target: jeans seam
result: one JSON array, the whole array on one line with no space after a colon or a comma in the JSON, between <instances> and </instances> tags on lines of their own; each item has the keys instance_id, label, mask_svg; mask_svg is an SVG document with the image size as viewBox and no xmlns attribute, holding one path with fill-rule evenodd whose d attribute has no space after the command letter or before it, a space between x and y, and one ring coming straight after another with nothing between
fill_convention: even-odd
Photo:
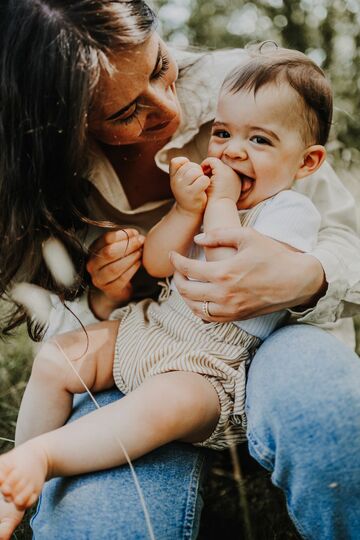
<instances>
[{"instance_id":1,"label":"jeans seam","mask_svg":"<svg viewBox=\"0 0 360 540\"><path fill-rule=\"evenodd\" d=\"M32 540L35 540L35 535L33 531L32 526L33 522L38 515L39 513L42 500L42 496L40 494L38 501L36 510L30 520L30 526L32 534Z\"/></svg>"},{"instance_id":2,"label":"jeans seam","mask_svg":"<svg viewBox=\"0 0 360 540\"><path fill-rule=\"evenodd\" d=\"M273 473L274 466L273 468L274 456L267 448L260 443L254 439L252 433L248 432L247 435L250 444L249 445L252 451L256 456L257 461L265 468L269 471ZM286 502L287 510L299 533L304 540L311 539L305 532L303 528L299 523L297 519L294 515L287 502L289 498L288 490L284 488L278 483L273 479L273 476L271 476L271 480L273 484L284 492ZM271 454L273 457L269 458Z\"/></svg>"},{"instance_id":3,"label":"jeans seam","mask_svg":"<svg viewBox=\"0 0 360 540\"><path fill-rule=\"evenodd\" d=\"M307 534L304 529L302 525L301 525L291 509L288 504L289 497L289 493L288 489L283 488L279 483L275 481L271 478L273 485L282 490L285 495L285 498L287 511L298 531L304 540L310 540L312 537Z\"/></svg>"},{"instance_id":4,"label":"jeans seam","mask_svg":"<svg viewBox=\"0 0 360 540\"><path fill-rule=\"evenodd\" d=\"M183 532L184 530L183 539L187 539L191 540L192 536L194 520L195 516L195 511L196 503L199 491L200 475L201 471L205 458L203 455L198 455L191 473L190 481L189 483L187 500L185 510Z\"/></svg>"},{"instance_id":5,"label":"jeans seam","mask_svg":"<svg viewBox=\"0 0 360 540\"><path fill-rule=\"evenodd\" d=\"M255 439L256 435L254 431L248 426L247 437L249 444L249 449L251 448L257 459L260 464L269 471L273 471L274 454L265 446L257 440Z\"/></svg>"}]
</instances>

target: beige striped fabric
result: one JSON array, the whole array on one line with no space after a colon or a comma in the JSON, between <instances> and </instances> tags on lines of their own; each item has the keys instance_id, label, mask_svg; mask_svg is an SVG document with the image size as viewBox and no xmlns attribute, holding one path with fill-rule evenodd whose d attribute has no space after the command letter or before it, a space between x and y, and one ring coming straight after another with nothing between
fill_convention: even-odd
<instances>
[{"instance_id":1,"label":"beige striped fabric","mask_svg":"<svg viewBox=\"0 0 360 540\"><path fill-rule=\"evenodd\" d=\"M113 314L113 318L121 318L115 351L114 370L114 380L120 390L126 394L138 387L147 377L170 371L184 371L202 374L214 387L218 394L221 407L220 419L212 435L200 445L218 449L222 449L245 439L246 423L245 410L245 364L250 361L260 343L259 339L249 335L231 323L206 323L194 315L177 292L172 291L169 298L161 303L149 300L131 304Z\"/></svg>"},{"instance_id":2,"label":"beige striped fabric","mask_svg":"<svg viewBox=\"0 0 360 540\"><path fill-rule=\"evenodd\" d=\"M115 311L111 318L121 320L116 343L113 373L115 382L119 389L126 394L134 390L148 377L171 371L183 371L201 374L212 384L218 394L220 405L220 416L216 428L208 439L197 445L220 450L246 440L245 390L246 382L246 367L262 341L231 323L207 323L195 316L177 292L168 288L167 294L161 296L162 300L155 301L148 299L128 305ZM261 203L251 210L239 212L241 226L248 226L254 223L263 205Z\"/></svg>"}]
</instances>

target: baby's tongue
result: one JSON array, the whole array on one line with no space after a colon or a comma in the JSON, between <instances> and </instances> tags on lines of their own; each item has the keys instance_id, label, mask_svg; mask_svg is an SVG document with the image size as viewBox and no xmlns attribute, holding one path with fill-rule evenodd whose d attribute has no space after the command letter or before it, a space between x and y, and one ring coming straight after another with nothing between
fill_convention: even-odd
<instances>
[{"instance_id":1,"label":"baby's tongue","mask_svg":"<svg viewBox=\"0 0 360 540\"><path fill-rule=\"evenodd\" d=\"M246 176L243 176L242 179L241 183L241 187L242 191L246 191L250 189L252 185L253 181L254 180Z\"/></svg>"}]
</instances>

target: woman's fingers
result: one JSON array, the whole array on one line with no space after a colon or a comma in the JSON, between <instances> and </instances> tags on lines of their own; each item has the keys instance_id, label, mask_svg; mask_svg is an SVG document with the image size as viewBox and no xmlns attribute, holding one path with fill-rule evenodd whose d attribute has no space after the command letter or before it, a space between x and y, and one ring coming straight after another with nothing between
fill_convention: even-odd
<instances>
[{"instance_id":1,"label":"woman's fingers","mask_svg":"<svg viewBox=\"0 0 360 540\"><path fill-rule=\"evenodd\" d=\"M122 238L119 240L112 243L106 244L96 252L91 255L87 264L87 271L93 276L103 268L110 264L131 254L141 249L144 242L144 236L137 234L131 236L127 239Z\"/></svg>"},{"instance_id":2,"label":"woman's fingers","mask_svg":"<svg viewBox=\"0 0 360 540\"><path fill-rule=\"evenodd\" d=\"M220 246L225 247L233 247L239 249L244 241L247 237L250 231L239 228L215 229L209 232L196 235L194 238L195 243L202 246L211 247L216 247Z\"/></svg>"},{"instance_id":3,"label":"woman's fingers","mask_svg":"<svg viewBox=\"0 0 360 540\"><path fill-rule=\"evenodd\" d=\"M122 274L117 278L113 281L108 283L102 287L103 292L109 297L113 299L117 299L122 300L124 295L124 289L129 285L130 281L139 269L141 265L141 261L140 260L136 262Z\"/></svg>"},{"instance_id":4,"label":"woman's fingers","mask_svg":"<svg viewBox=\"0 0 360 540\"><path fill-rule=\"evenodd\" d=\"M139 235L139 233L136 229L128 228L123 229L111 230L103 234L98 238L91 244L90 248L92 252L96 252L100 250L105 246L120 241L129 239L135 236Z\"/></svg>"},{"instance_id":5,"label":"woman's fingers","mask_svg":"<svg viewBox=\"0 0 360 540\"><path fill-rule=\"evenodd\" d=\"M123 276L135 263L139 262L142 256L142 249L140 249L124 257L102 267L98 270L92 273L92 281L94 286L101 289L108 284Z\"/></svg>"},{"instance_id":6,"label":"woman's fingers","mask_svg":"<svg viewBox=\"0 0 360 540\"><path fill-rule=\"evenodd\" d=\"M179 272L175 272L173 278L178 291L187 305L196 315L205 320L210 321L224 322L234 320L234 314L237 313L237 306L235 309L230 300L228 303L224 297L225 292L224 289L210 282L203 282L190 280L185 277ZM204 306L204 302L208 302L206 311Z\"/></svg>"},{"instance_id":7,"label":"woman's fingers","mask_svg":"<svg viewBox=\"0 0 360 540\"><path fill-rule=\"evenodd\" d=\"M217 261L213 262L201 261L185 257L175 252L170 252L170 260L176 271L188 278L204 282L205 281L216 281L221 272L222 262Z\"/></svg>"}]
</instances>

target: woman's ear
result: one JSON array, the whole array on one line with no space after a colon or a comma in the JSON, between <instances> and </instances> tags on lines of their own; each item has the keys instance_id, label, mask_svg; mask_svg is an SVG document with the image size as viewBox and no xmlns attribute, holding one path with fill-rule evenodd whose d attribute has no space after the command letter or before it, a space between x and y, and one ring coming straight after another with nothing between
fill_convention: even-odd
<instances>
[{"instance_id":1,"label":"woman's ear","mask_svg":"<svg viewBox=\"0 0 360 540\"><path fill-rule=\"evenodd\" d=\"M295 180L307 177L316 171L322 164L326 158L326 149L321 145L312 145L306 149L303 158L302 162L295 176Z\"/></svg>"}]
</instances>

